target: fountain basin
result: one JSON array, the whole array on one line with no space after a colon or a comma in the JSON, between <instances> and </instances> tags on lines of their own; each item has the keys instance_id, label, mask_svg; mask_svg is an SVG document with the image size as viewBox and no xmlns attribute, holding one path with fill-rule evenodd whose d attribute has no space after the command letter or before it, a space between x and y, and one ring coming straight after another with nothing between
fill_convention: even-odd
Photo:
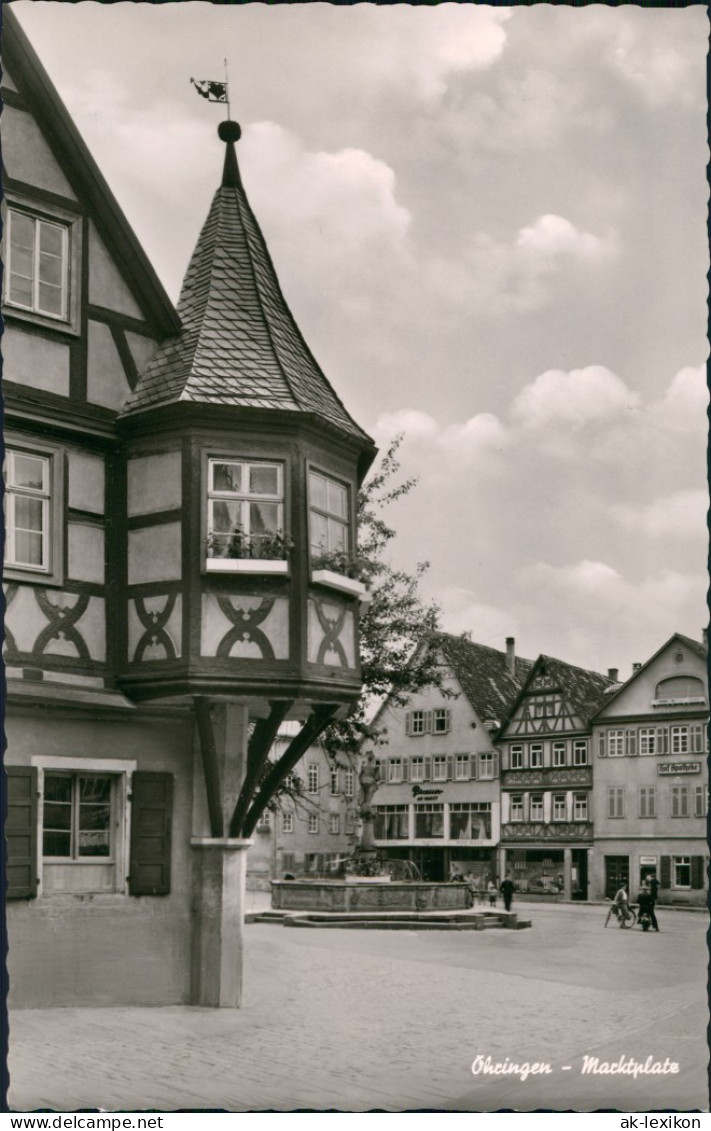
<instances>
[{"instance_id":1,"label":"fountain basin","mask_svg":"<svg viewBox=\"0 0 711 1131\"><path fill-rule=\"evenodd\" d=\"M314 910L333 912L370 911L419 911L464 910L470 906L469 886L465 883L446 883L397 881L383 882L380 877L359 877L356 883L345 880L276 880L271 882L272 908L285 911Z\"/></svg>"}]
</instances>

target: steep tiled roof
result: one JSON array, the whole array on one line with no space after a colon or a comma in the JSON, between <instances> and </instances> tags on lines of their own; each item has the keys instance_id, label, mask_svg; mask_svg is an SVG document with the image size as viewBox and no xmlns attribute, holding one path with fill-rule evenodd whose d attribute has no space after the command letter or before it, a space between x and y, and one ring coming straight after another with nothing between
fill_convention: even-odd
<instances>
[{"instance_id":1,"label":"steep tiled roof","mask_svg":"<svg viewBox=\"0 0 711 1131\"><path fill-rule=\"evenodd\" d=\"M149 362L124 410L125 414L180 401L218 403L316 414L345 432L367 441L368 437L350 417L308 349L283 296L261 231L251 210L240 177L232 138L240 135L233 122L233 134L220 133L227 143L223 182L216 193L186 273L177 310L184 329L179 336L168 339Z\"/></svg>"},{"instance_id":2,"label":"steep tiled roof","mask_svg":"<svg viewBox=\"0 0 711 1131\"><path fill-rule=\"evenodd\" d=\"M707 649L705 645L700 642L681 634L676 633L672 640L677 639L683 643L688 648L697 654L701 658L705 660L707 656Z\"/></svg>"},{"instance_id":3,"label":"steep tiled roof","mask_svg":"<svg viewBox=\"0 0 711 1131\"><path fill-rule=\"evenodd\" d=\"M461 686L463 692L482 721L494 720L501 721L506 717L532 666L531 662L517 657L515 661L515 675L511 675L508 669L506 653L472 641L465 636L458 636L442 633L432 637L432 646L437 647Z\"/></svg>"},{"instance_id":4,"label":"steep tiled roof","mask_svg":"<svg viewBox=\"0 0 711 1131\"><path fill-rule=\"evenodd\" d=\"M577 667L552 657L541 655L536 663L534 674L541 674L544 669L546 674L554 679L561 687L569 704L586 724L602 705L609 689L615 686L615 681L599 673Z\"/></svg>"}]
</instances>

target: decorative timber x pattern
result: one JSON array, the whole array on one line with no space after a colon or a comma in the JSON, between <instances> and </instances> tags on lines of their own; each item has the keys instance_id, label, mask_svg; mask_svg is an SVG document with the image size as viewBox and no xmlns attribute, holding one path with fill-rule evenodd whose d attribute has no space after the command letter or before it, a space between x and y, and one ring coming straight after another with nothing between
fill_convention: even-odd
<instances>
[{"instance_id":1,"label":"decorative timber x pattern","mask_svg":"<svg viewBox=\"0 0 711 1131\"><path fill-rule=\"evenodd\" d=\"M263 658L267 660L275 660L274 649L267 636L259 627L271 613L275 603L275 597L264 597L256 608L247 609L235 607L229 597L218 595L217 600L220 610L233 626L220 641L217 648L217 656L222 659L229 658L231 650L238 641L252 643L258 647Z\"/></svg>"},{"instance_id":2,"label":"decorative timber x pattern","mask_svg":"<svg viewBox=\"0 0 711 1131\"><path fill-rule=\"evenodd\" d=\"M344 625L347 611L346 606L340 606L337 612L329 616L325 608L318 599L314 599L314 604L318 620L324 634L319 646L316 661L320 664L324 664L327 653L332 651L337 654L340 664L344 667L349 667L345 651L339 637ZM334 609L333 605L329 604L329 609Z\"/></svg>"},{"instance_id":3,"label":"decorative timber x pattern","mask_svg":"<svg viewBox=\"0 0 711 1131\"><path fill-rule=\"evenodd\" d=\"M583 766L566 768L562 767L504 770L502 776L502 785L527 788L561 786L592 786L592 768Z\"/></svg>"},{"instance_id":4,"label":"decorative timber x pattern","mask_svg":"<svg viewBox=\"0 0 711 1131\"><path fill-rule=\"evenodd\" d=\"M79 658L84 661L90 661L90 654L84 639L74 626L86 611L89 603L89 594L76 594L76 601L70 606L55 604L49 600L46 593L41 590L35 590L37 603L49 622L38 635L33 646L33 656L41 656L52 640L65 640L76 648Z\"/></svg>"},{"instance_id":5,"label":"decorative timber x pattern","mask_svg":"<svg viewBox=\"0 0 711 1131\"><path fill-rule=\"evenodd\" d=\"M592 840L593 832L593 822L565 822L561 821L548 824L543 822L514 822L502 825L501 834L501 842L536 841L584 841Z\"/></svg>"},{"instance_id":6,"label":"decorative timber x pattern","mask_svg":"<svg viewBox=\"0 0 711 1131\"><path fill-rule=\"evenodd\" d=\"M175 647L166 627L176 605L176 594L169 594L166 599L166 603L161 610L148 610L142 597L135 597L135 607L136 613L145 630L137 644L133 658L134 662L140 662L143 658L146 649L151 646L162 647L165 651L165 658L169 660L176 659Z\"/></svg>"}]
</instances>

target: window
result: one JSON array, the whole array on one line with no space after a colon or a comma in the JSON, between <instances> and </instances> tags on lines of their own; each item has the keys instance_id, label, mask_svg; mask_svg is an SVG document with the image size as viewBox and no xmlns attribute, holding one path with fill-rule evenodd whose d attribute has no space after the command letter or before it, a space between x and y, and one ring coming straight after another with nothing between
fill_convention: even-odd
<instances>
[{"instance_id":1,"label":"window","mask_svg":"<svg viewBox=\"0 0 711 1131\"><path fill-rule=\"evenodd\" d=\"M268 812L263 812L260 816L258 820L256 828L260 831L266 831L270 830L270 818Z\"/></svg>"},{"instance_id":2,"label":"window","mask_svg":"<svg viewBox=\"0 0 711 1131\"><path fill-rule=\"evenodd\" d=\"M311 555L315 557L333 553L349 554L349 500L347 487L320 473L311 470L309 474L309 492L310 508L309 523Z\"/></svg>"},{"instance_id":3,"label":"window","mask_svg":"<svg viewBox=\"0 0 711 1131\"><path fill-rule=\"evenodd\" d=\"M430 803L420 803L415 805L415 838L442 838L444 834L444 809L442 804Z\"/></svg>"},{"instance_id":4,"label":"window","mask_svg":"<svg viewBox=\"0 0 711 1131\"><path fill-rule=\"evenodd\" d=\"M470 776L469 755L467 754L457 754L455 757L455 780L468 780Z\"/></svg>"},{"instance_id":5,"label":"window","mask_svg":"<svg viewBox=\"0 0 711 1131\"><path fill-rule=\"evenodd\" d=\"M112 839L112 817L114 778L109 775L92 775L46 772L44 776L43 841L43 857L76 860L86 858L111 857L113 848Z\"/></svg>"},{"instance_id":6,"label":"window","mask_svg":"<svg viewBox=\"0 0 711 1131\"><path fill-rule=\"evenodd\" d=\"M339 773L338 768L330 768L330 790L331 796L337 796L339 792Z\"/></svg>"},{"instance_id":7,"label":"window","mask_svg":"<svg viewBox=\"0 0 711 1131\"><path fill-rule=\"evenodd\" d=\"M607 812L608 818L621 818L625 816L625 792L623 787L608 787L607 793L608 801L608 808Z\"/></svg>"},{"instance_id":8,"label":"window","mask_svg":"<svg viewBox=\"0 0 711 1131\"><path fill-rule=\"evenodd\" d=\"M554 794L552 800L552 817L553 821L565 821L567 818L567 800L565 794Z\"/></svg>"},{"instance_id":9,"label":"window","mask_svg":"<svg viewBox=\"0 0 711 1131\"><path fill-rule=\"evenodd\" d=\"M512 745L510 749L510 769L521 769L523 766L523 749L522 745Z\"/></svg>"},{"instance_id":10,"label":"window","mask_svg":"<svg viewBox=\"0 0 711 1131\"><path fill-rule=\"evenodd\" d=\"M393 805L391 806L375 806L375 820L374 833L375 839L384 840L400 840L408 838L408 805Z\"/></svg>"},{"instance_id":11,"label":"window","mask_svg":"<svg viewBox=\"0 0 711 1131\"><path fill-rule=\"evenodd\" d=\"M689 816L689 787L684 785L672 786L671 791L671 816L674 817L684 818Z\"/></svg>"},{"instance_id":12,"label":"window","mask_svg":"<svg viewBox=\"0 0 711 1131\"><path fill-rule=\"evenodd\" d=\"M554 742L552 745L552 765L555 767L564 767L566 764L566 746L565 742Z\"/></svg>"},{"instance_id":13,"label":"window","mask_svg":"<svg viewBox=\"0 0 711 1131\"><path fill-rule=\"evenodd\" d=\"M6 528L5 561L7 566L25 570L47 573L51 571L51 502L52 460L50 456L27 451L8 449L6 453Z\"/></svg>"},{"instance_id":14,"label":"window","mask_svg":"<svg viewBox=\"0 0 711 1131\"><path fill-rule=\"evenodd\" d=\"M450 840L470 840L491 839L491 803L451 803L449 807L450 817Z\"/></svg>"},{"instance_id":15,"label":"window","mask_svg":"<svg viewBox=\"0 0 711 1131\"><path fill-rule=\"evenodd\" d=\"M282 813L282 832L286 834L290 834L294 832L293 821L293 813L289 812Z\"/></svg>"},{"instance_id":16,"label":"window","mask_svg":"<svg viewBox=\"0 0 711 1131\"><path fill-rule=\"evenodd\" d=\"M399 783L403 781L403 766L401 758L391 758L388 762L388 781L391 783Z\"/></svg>"},{"instance_id":17,"label":"window","mask_svg":"<svg viewBox=\"0 0 711 1131\"><path fill-rule=\"evenodd\" d=\"M530 797L530 820L539 822L544 820L543 795L541 794L532 794Z\"/></svg>"},{"instance_id":18,"label":"window","mask_svg":"<svg viewBox=\"0 0 711 1131\"><path fill-rule=\"evenodd\" d=\"M670 704L684 704L700 702L705 702L706 698L703 681L697 677L689 676L677 676L667 678L659 682L656 688L653 706L660 706Z\"/></svg>"},{"instance_id":19,"label":"window","mask_svg":"<svg viewBox=\"0 0 711 1131\"><path fill-rule=\"evenodd\" d=\"M708 810L708 786L696 786L694 792L695 805L694 812L696 817L706 817Z\"/></svg>"},{"instance_id":20,"label":"window","mask_svg":"<svg viewBox=\"0 0 711 1131\"><path fill-rule=\"evenodd\" d=\"M539 743L535 743L530 745L530 763L529 761L530 768L541 768L543 765L543 746Z\"/></svg>"},{"instance_id":21,"label":"window","mask_svg":"<svg viewBox=\"0 0 711 1131\"><path fill-rule=\"evenodd\" d=\"M318 763L309 763L307 773L307 789L309 793L314 793L318 792L319 786L319 767Z\"/></svg>"},{"instance_id":22,"label":"window","mask_svg":"<svg viewBox=\"0 0 711 1131\"><path fill-rule=\"evenodd\" d=\"M523 820L523 795L511 795L510 800L510 822L518 822Z\"/></svg>"},{"instance_id":23,"label":"window","mask_svg":"<svg viewBox=\"0 0 711 1131\"><path fill-rule=\"evenodd\" d=\"M414 782L424 780L424 757L413 757L410 762L410 780Z\"/></svg>"},{"instance_id":24,"label":"window","mask_svg":"<svg viewBox=\"0 0 711 1131\"><path fill-rule=\"evenodd\" d=\"M585 766L588 762L588 745L586 740L576 740L573 745L573 766Z\"/></svg>"},{"instance_id":25,"label":"window","mask_svg":"<svg viewBox=\"0 0 711 1131\"><path fill-rule=\"evenodd\" d=\"M613 757L624 756L624 730L610 730L607 735L608 741L608 756Z\"/></svg>"},{"instance_id":26,"label":"window","mask_svg":"<svg viewBox=\"0 0 711 1131\"><path fill-rule=\"evenodd\" d=\"M318 834L319 830L319 818L317 814L310 814L308 818L308 834Z\"/></svg>"},{"instance_id":27,"label":"window","mask_svg":"<svg viewBox=\"0 0 711 1131\"><path fill-rule=\"evenodd\" d=\"M543 697L538 697L533 700L533 717L538 718L552 718L556 716L558 712L560 701L556 696L545 696Z\"/></svg>"},{"instance_id":28,"label":"window","mask_svg":"<svg viewBox=\"0 0 711 1131\"><path fill-rule=\"evenodd\" d=\"M352 798L354 795L354 770L349 768L344 771L344 795L348 798Z\"/></svg>"},{"instance_id":29,"label":"window","mask_svg":"<svg viewBox=\"0 0 711 1131\"><path fill-rule=\"evenodd\" d=\"M340 816L336 813L331 813L329 816L329 833L335 835L340 833Z\"/></svg>"},{"instance_id":30,"label":"window","mask_svg":"<svg viewBox=\"0 0 711 1131\"><path fill-rule=\"evenodd\" d=\"M688 753L690 749L689 742L689 730L688 726L680 726L671 726L671 753L676 755Z\"/></svg>"},{"instance_id":31,"label":"window","mask_svg":"<svg viewBox=\"0 0 711 1131\"><path fill-rule=\"evenodd\" d=\"M415 710L407 713L406 718L406 734L413 736L425 734L428 729L428 721L431 727L431 712L426 712L423 710Z\"/></svg>"},{"instance_id":32,"label":"window","mask_svg":"<svg viewBox=\"0 0 711 1131\"><path fill-rule=\"evenodd\" d=\"M69 250L70 225L39 217L11 207L8 213L8 229L5 300L9 304L54 320L69 320Z\"/></svg>"},{"instance_id":33,"label":"window","mask_svg":"<svg viewBox=\"0 0 711 1131\"><path fill-rule=\"evenodd\" d=\"M641 728L639 732L639 752L641 756L653 755L657 752L656 735L656 729L648 727L646 728Z\"/></svg>"},{"instance_id":34,"label":"window","mask_svg":"<svg viewBox=\"0 0 711 1131\"><path fill-rule=\"evenodd\" d=\"M225 458L211 458L208 463L207 559L278 559L285 557L283 489L283 466L278 463L244 461Z\"/></svg>"},{"instance_id":35,"label":"window","mask_svg":"<svg viewBox=\"0 0 711 1131\"><path fill-rule=\"evenodd\" d=\"M587 821L588 817L588 795L585 793L575 793L573 796L573 819L577 821Z\"/></svg>"},{"instance_id":36,"label":"window","mask_svg":"<svg viewBox=\"0 0 711 1131\"><path fill-rule=\"evenodd\" d=\"M493 780L495 776L495 756L493 752L485 752L478 755L478 776L480 780Z\"/></svg>"},{"instance_id":37,"label":"window","mask_svg":"<svg viewBox=\"0 0 711 1131\"><path fill-rule=\"evenodd\" d=\"M654 786L639 787L639 818L654 818L656 815L656 798Z\"/></svg>"},{"instance_id":38,"label":"window","mask_svg":"<svg viewBox=\"0 0 711 1131\"><path fill-rule=\"evenodd\" d=\"M432 781L447 781L447 757L444 755L435 755L432 759Z\"/></svg>"},{"instance_id":39,"label":"window","mask_svg":"<svg viewBox=\"0 0 711 1131\"><path fill-rule=\"evenodd\" d=\"M450 713L448 709L442 708L432 710L432 732L436 734L442 734L449 732L449 721Z\"/></svg>"},{"instance_id":40,"label":"window","mask_svg":"<svg viewBox=\"0 0 711 1131\"><path fill-rule=\"evenodd\" d=\"M672 860L673 871L672 876L672 886L676 888L691 888L691 858L688 856L674 856Z\"/></svg>"}]
</instances>

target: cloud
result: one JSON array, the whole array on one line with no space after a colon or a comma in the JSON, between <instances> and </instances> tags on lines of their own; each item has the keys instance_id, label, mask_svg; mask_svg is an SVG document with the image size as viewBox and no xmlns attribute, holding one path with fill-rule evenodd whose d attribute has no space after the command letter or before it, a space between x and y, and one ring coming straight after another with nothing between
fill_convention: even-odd
<instances>
[{"instance_id":1,"label":"cloud","mask_svg":"<svg viewBox=\"0 0 711 1131\"><path fill-rule=\"evenodd\" d=\"M441 425L429 414L413 409L406 409L393 413L381 414L372 430L375 441L383 448L394 435L404 433L404 450L416 450L420 459L427 453L440 465L440 471L443 465L460 467L480 460L492 467L492 461L508 447L509 436L506 428L494 414L486 413L477 414L460 424Z\"/></svg>"},{"instance_id":2,"label":"cloud","mask_svg":"<svg viewBox=\"0 0 711 1131\"><path fill-rule=\"evenodd\" d=\"M638 532L650 538L679 539L707 538L707 514L709 502L708 491L699 489L679 491L657 499L650 503L637 507L627 504L616 504L611 509L612 518L630 532Z\"/></svg>"},{"instance_id":3,"label":"cloud","mask_svg":"<svg viewBox=\"0 0 711 1131\"><path fill-rule=\"evenodd\" d=\"M514 420L525 429L543 429L562 425L577 431L592 423L605 423L637 408L640 401L639 395L630 390L618 376L603 366L593 365L567 372L562 370L549 370L540 375L530 384L524 387L513 402L511 413Z\"/></svg>"},{"instance_id":4,"label":"cloud","mask_svg":"<svg viewBox=\"0 0 711 1131\"><path fill-rule=\"evenodd\" d=\"M465 588L457 587L447 587L439 592L438 599L442 612L442 624L445 631L453 633L471 632L473 640L501 650L505 650L505 641L508 636L515 636L519 629L518 616L509 609L503 609L481 602L475 593Z\"/></svg>"},{"instance_id":5,"label":"cloud","mask_svg":"<svg viewBox=\"0 0 711 1131\"><path fill-rule=\"evenodd\" d=\"M546 214L537 218L531 226L523 228L519 231L516 242L517 247L547 257L555 257L561 255L570 255L583 258L596 258L605 252L605 244L603 240L589 233L579 230L569 221L563 217L552 214Z\"/></svg>"},{"instance_id":6,"label":"cloud","mask_svg":"<svg viewBox=\"0 0 711 1131\"><path fill-rule=\"evenodd\" d=\"M353 251L372 241L386 239L401 241L411 223L411 214L395 199L395 174L387 164L361 149L347 148L334 152L308 151L297 137L276 123L262 122L246 128L240 148L241 162L249 196L259 214L281 224L288 224L291 233L302 231L305 237L316 238L320 245L336 240L344 251ZM288 218L284 213L288 201Z\"/></svg>"},{"instance_id":7,"label":"cloud","mask_svg":"<svg viewBox=\"0 0 711 1131\"><path fill-rule=\"evenodd\" d=\"M674 104L688 106L705 98L705 83L703 77L704 58L708 45L708 16L705 9L690 9L682 12L656 12L626 11L624 19L615 20L614 29L606 53L609 62L620 77L652 107Z\"/></svg>"}]
</instances>

